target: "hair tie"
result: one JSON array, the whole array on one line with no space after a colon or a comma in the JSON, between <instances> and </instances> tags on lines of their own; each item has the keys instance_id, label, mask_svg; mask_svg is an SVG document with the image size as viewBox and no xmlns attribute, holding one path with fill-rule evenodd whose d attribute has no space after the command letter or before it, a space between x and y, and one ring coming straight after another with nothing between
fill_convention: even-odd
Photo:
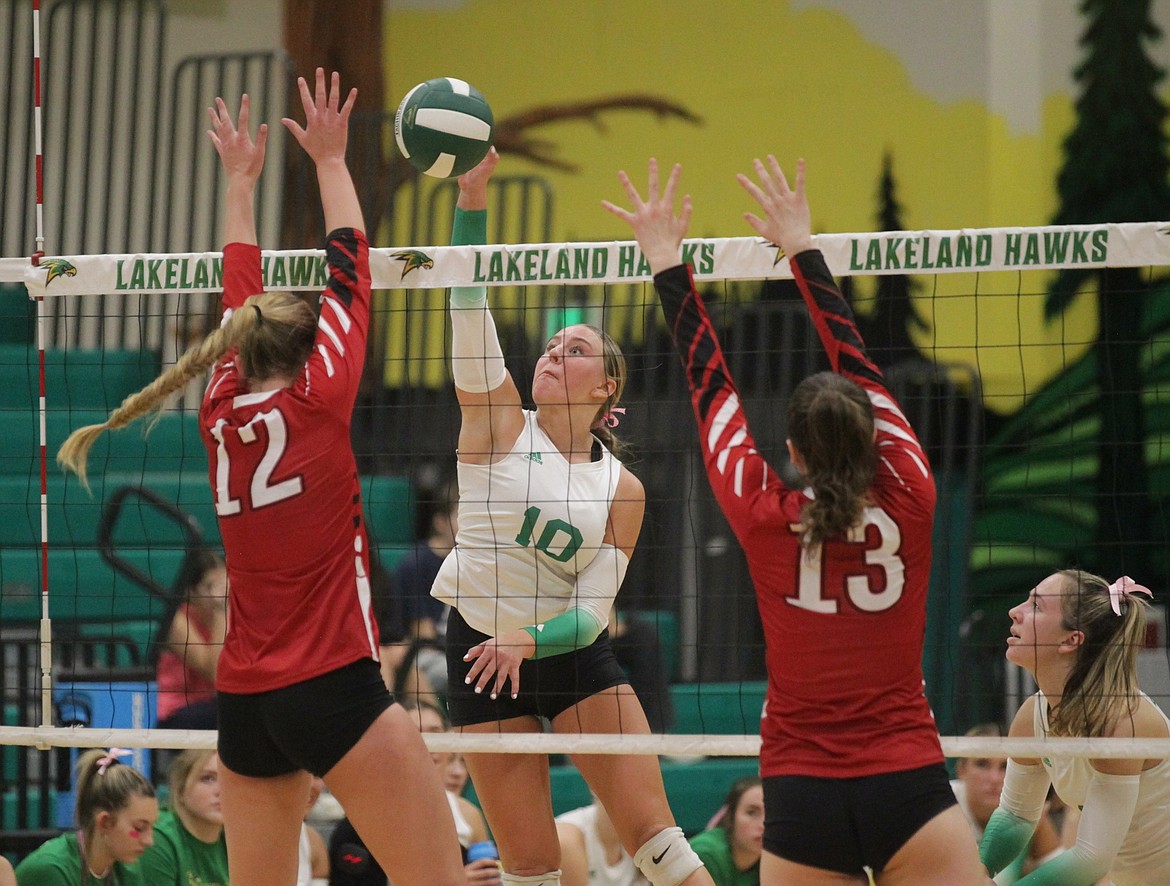
<instances>
[{"instance_id":1,"label":"hair tie","mask_svg":"<svg viewBox=\"0 0 1170 886\"><path fill-rule=\"evenodd\" d=\"M263 322L263 315L260 307L256 304L251 304L256 313L258 321L258 324Z\"/></svg>"},{"instance_id":2,"label":"hair tie","mask_svg":"<svg viewBox=\"0 0 1170 886\"><path fill-rule=\"evenodd\" d=\"M618 407L610 410L603 415L601 419L601 423L612 429L617 427L619 424L618 414L623 415L626 413L626 408Z\"/></svg>"},{"instance_id":3,"label":"hair tie","mask_svg":"<svg viewBox=\"0 0 1170 886\"><path fill-rule=\"evenodd\" d=\"M1120 604L1124 595L1132 593L1137 594L1144 594L1152 599L1154 594L1146 587L1137 583L1128 576L1122 576L1109 585L1110 605L1115 614L1119 616L1122 614Z\"/></svg>"},{"instance_id":4,"label":"hair tie","mask_svg":"<svg viewBox=\"0 0 1170 886\"><path fill-rule=\"evenodd\" d=\"M118 758L132 756L132 750L111 747L104 756L97 760L98 775L104 775L109 767L117 762Z\"/></svg>"}]
</instances>

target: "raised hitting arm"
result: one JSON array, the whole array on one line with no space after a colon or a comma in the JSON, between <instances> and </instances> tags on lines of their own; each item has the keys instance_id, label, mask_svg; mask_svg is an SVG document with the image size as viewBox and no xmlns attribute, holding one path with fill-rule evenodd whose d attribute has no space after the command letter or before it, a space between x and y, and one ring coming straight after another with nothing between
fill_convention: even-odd
<instances>
[{"instance_id":1,"label":"raised hitting arm","mask_svg":"<svg viewBox=\"0 0 1170 886\"><path fill-rule=\"evenodd\" d=\"M450 313L452 328L452 375L461 409L461 421L458 445L459 461L486 464L510 450L523 425L521 397L506 367L497 330L488 303L487 288L483 286L452 287L450 294ZM487 236L487 186L500 158L493 147L479 164L458 179L460 190L452 232L452 245L483 245Z\"/></svg>"}]
</instances>

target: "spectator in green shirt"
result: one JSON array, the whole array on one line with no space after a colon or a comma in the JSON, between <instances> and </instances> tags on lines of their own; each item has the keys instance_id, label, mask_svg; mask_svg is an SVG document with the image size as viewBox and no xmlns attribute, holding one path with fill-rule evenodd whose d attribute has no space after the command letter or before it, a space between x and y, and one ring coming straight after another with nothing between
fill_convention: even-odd
<instances>
[{"instance_id":1,"label":"spectator in green shirt","mask_svg":"<svg viewBox=\"0 0 1170 886\"><path fill-rule=\"evenodd\" d=\"M154 789L146 778L131 766L121 764L117 759L130 753L114 748L109 750L93 749L81 755L76 766L76 795L75 818L78 829L46 841L19 864L16 870L17 886L138 886L144 882L133 864L153 842L153 829L158 816L158 806Z\"/></svg>"},{"instance_id":2,"label":"spectator in green shirt","mask_svg":"<svg viewBox=\"0 0 1170 886\"><path fill-rule=\"evenodd\" d=\"M219 789L219 760L214 750L186 750L173 759L168 771L172 808L161 813L156 829L154 845L144 854L138 866L144 882L153 886L186 886L197 883L203 886L229 886L227 853Z\"/></svg>"},{"instance_id":3,"label":"spectator in green shirt","mask_svg":"<svg viewBox=\"0 0 1170 886\"><path fill-rule=\"evenodd\" d=\"M716 886L760 886L760 862L763 846L764 820L764 800L760 777L748 776L733 783L723 805L710 824L709 829L691 839L691 845L704 863Z\"/></svg>"}]
</instances>

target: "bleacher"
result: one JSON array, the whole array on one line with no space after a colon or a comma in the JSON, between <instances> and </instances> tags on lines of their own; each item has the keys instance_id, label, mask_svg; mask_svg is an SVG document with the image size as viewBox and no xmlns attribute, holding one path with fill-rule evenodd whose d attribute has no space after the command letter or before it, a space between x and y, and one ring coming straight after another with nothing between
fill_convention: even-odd
<instances>
[{"instance_id":1,"label":"bleacher","mask_svg":"<svg viewBox=\"0 0 1170 886\"><path fill-rule=\"evenodd\" d=\"M112 407L158 374L158 359L136 352L48 352L46 434L49 461L47 478L50 596L52 618L123 623L157 619L163 602L110 567L97 545L101 517L120 488L145 487L191 516L206 542L218 543L218 531L207 476L207 459L193 412L164 412L147 433L144 421L101 436L89 456L89 490L55 465L54 452L74 428L103 421ZM40 505L39 419L36 407L36 353L22 346L0 346L0 595L6 624L40 618ZM185 536L178 526L144 501L134 497L123 504L110 538L119 554L165 588L171 587L184 551ZM410 482L397 476L366 476L362 482L368 525L385 563L392 565L412 541Z\"/></svg>"}]
</instances>

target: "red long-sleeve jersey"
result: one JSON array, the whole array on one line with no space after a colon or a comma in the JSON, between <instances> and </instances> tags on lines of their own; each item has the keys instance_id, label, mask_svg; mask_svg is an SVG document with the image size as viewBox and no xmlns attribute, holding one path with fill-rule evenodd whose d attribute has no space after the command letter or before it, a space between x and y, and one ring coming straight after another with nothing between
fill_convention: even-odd
<instances>
[{"instance_id":1,"label":"red long-sleeve jersey","mask_svg":"<svg viewBox=\"0 0 1170 886\"><path fill-rule=\"evenodd\" d=\"M765 632L768 688L762 723L761 775L797 775L848 778L915 768L943 761L935 723L925 695L921 669L936 492L927 457L876 366L867 357L850 309L817 250L795 255L791 266L833 370L862 385L874 407L879 461L868 508L847 537L828 539L809 558L800 541L801 508L809 499L803 490L788 488L757 449L709 316L684 265L658 274L654 281L689 383L707 473L714 493L746 555Z\"/></svg>"},{"instance_id":2,"label":"red long-sleeve jersey","mask_svg":"<svg viewBox=\"0 0 1170 886\"><path fill-rule=\"evenodd\" d=\"M326 248L330 277L323 293L313 352L292 386L273 391L250 393L230 351L215 367L200 409L200 429L209 457L209 476L225 551L229 581L229 622L225 645L217 666L217 689L235 693L257 693L303 681L363 658L377 658L378 635L371 605L368 554L357 471L350 440L350 422L365 357L370 295L368 244L363 232L342 228L330 233ZM224 314L241 308L246 297L262 291L259 248L244 244L230 244L224 249Z\"/></svg>"}]
</instances>

